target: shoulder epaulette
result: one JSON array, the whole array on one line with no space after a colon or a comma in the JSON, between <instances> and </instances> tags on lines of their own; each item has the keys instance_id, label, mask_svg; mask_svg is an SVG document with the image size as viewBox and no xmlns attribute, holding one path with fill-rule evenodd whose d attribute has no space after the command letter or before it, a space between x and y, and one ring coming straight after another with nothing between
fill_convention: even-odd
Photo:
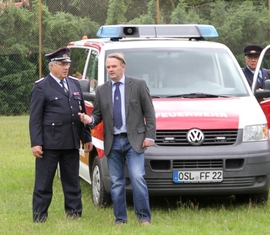
<instances>
[{"instance_id":1,"label":"shoulder epaulette","mask_svg":"<svg viewBox=\"0 0 270 235\"><path fill-rule=\"evenodd\" d=\"M37 83L41 82L44 78L44 77L43 77L38 80L34 82Z\"/></svg>"},{"instance_id":2,"label":"shoulder epaulette","mask_svg":"<svg viewBox=\"0 0 270 235\"><path fill-rule=\"evenodd\" d=\"M67 76L70 78L74 80L77 80L78 82L79 79L75 77L71 76Z\"/></svg>"}]
</instances>

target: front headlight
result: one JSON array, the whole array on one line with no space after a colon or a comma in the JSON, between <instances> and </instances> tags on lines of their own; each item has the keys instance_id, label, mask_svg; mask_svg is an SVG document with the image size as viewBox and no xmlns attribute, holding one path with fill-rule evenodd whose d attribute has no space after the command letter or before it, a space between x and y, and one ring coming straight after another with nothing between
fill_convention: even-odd
<instances>
[{"instance_id":1,"label":"front headlight","mask_svg":"<svg viewBox=\"0 0 270 235\"><path fill-rule=\"evenodd\" d=\"M247 126L244 128L243 135L243 142L256 141L261 141L268 140L268 129L267 124L263 124L261 125L257 125Z\"/></svg>"}]
</instances>

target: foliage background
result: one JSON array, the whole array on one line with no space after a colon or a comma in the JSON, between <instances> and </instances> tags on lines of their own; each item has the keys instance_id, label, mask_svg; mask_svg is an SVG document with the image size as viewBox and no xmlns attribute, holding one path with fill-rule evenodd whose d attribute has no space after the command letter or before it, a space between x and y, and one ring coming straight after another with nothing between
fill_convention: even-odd
<instances>
[{"instance_id":1,"label":"foliage background","mask_svg":"<svg viewBox=\"0 0 270 235\"><path fill-rule=\"evenodd\" d=\"M45 54L67 45L68 42L81 39L85 34L90 38L95 37L98 28L104 24L117 24L121 23L132 24L182 24L186 23L211 24L215 26L219 34L217 41L223 43L229 47L235 55L240 65L244 65L243 47L252 43L268 46L270 40L269 25L269 1L265 0L257 1L229 0L123 0L42 0L42 59ZM39 0L29 0L29 5L25 4L18 8L8 0L0 2L0 115L20 115L29 113L29 98L32 85L39 77L39 26L38 22L39 16ZM42 60L42 76L48 73L46 60Z\"/></svg>"}]
</instances>

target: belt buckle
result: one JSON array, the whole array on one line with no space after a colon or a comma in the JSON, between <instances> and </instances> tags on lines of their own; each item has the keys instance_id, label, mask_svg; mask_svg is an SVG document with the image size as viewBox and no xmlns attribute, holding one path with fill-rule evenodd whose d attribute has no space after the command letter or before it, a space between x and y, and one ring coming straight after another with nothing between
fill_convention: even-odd
<instances>
[{"instance_id":1,"label":"belt buckle","mask_svg":"<svg viewBox=\"0 0 270 235\"><path fill-rule=\"evenodd\" d=\"M126 133L120 133L119 136L121 137L125 137L126 135Z\"/></svg>"},{"instance_id":2,"label":"belt buckle","mask_svg":"<svg viewBox=\"0 0 270 235\"><path fill-rule=\"evenodd\" d=\"M123 137L127 137L127 133L121 132L123 133L116 134L115 136Z\"/></svg>"}]
</instances>

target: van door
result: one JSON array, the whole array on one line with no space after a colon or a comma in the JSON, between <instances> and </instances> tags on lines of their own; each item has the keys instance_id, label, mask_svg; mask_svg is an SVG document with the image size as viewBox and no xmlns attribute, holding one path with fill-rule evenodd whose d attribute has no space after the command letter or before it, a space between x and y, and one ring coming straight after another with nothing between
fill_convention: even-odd
<instances>
[{"instance_id":1,"label":"van door","mask_svg":"<svg viewBox=\"0 0 270 235\"><path fill-rule=\"evenodd\" d=\"M267 45L263 50L260 55L255 72L254 72L252 88L251 88L253 93L257 99L266 117L268 123L268 127L270 130L270 79L266 80L265 83L265 88L264 90L260 90L256 89L258 81L256 78L258 77L259 71L263 64L263 62L266 58L267 53L269 53L270 45Z\"/></svg>"},{"instance_id":2,"label":"van door","mask_svg":"<svg viewBox=\"0 0 270 235\"><path fill-rule=\"evenodd\" d=\"M268 125L269 130L270 128L270 100L268 100L260 102L260 104L265 115L267 119Z\"/></svg>"}]
</instances>

